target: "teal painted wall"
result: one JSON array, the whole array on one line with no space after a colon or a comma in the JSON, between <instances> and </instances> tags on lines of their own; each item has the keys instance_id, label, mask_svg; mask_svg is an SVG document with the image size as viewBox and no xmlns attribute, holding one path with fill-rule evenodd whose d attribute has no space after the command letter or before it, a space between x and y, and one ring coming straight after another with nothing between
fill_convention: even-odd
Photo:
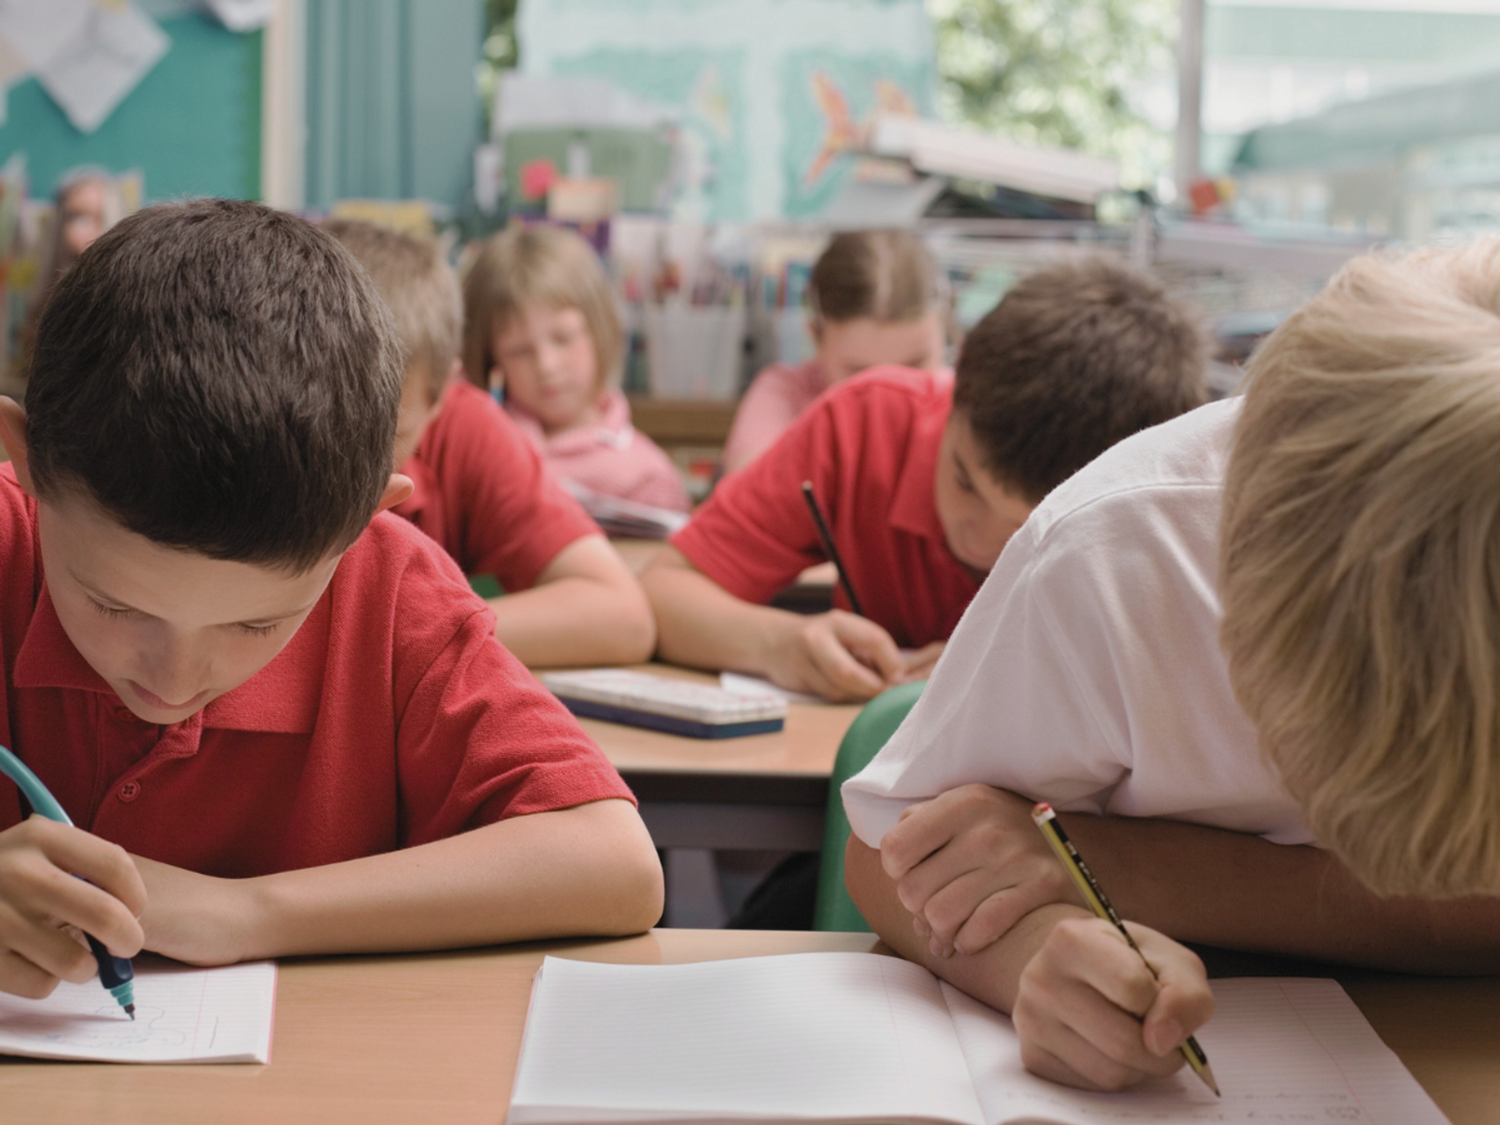
<instances>
[{"instance_id":1,"label":"teal painted wall","mask_svg":"<svg viewBox=\"0 0 1500 1125\"><path fill-rule=\"evenodd\" d=\"M189 196L258 197L260 190L261 34L233 34L208 17L194 14L161 20L161 26L172 41L170 49L94 134L85 135L76 130L33 78L8 90L7 121L0 128L0 162L19 150L25 153L34 194L49 195L59 177L80 164L98 164L116 173L140 168L148 201Z\"/></svg>"},{"instance_id":2,"label":"teal painted wall","mask_svg":"<svg viewBox=\"0 0 1500 1125\"><path fill-rule=\"evenodd\" d=\"M484 32L483 0L307 0L307 102L306 203L320 209L342 198L422 198L457 207L471 193L473 148L482 136L482 115L474 75Z\"/></svg>"}]
</instances>

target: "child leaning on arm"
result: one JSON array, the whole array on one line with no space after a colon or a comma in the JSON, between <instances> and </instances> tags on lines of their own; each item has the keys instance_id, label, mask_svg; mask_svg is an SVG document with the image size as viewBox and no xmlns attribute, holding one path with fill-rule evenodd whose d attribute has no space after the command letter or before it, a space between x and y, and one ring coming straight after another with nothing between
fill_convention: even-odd
<instances>
[{"instance_id":1,"label":"child leaning on arm","mask_svg":"<svg viewBox=\"0 0 1500 1125\"><path fill-rule=\"evenodd\" d=\"M1245 399L1215 403L1121 443L1049 497L1007 549L906 722L868 768L843 787L852 826L845 871L854 900L886 941L981 999L1013 1013L1030 1068L1064 1083L1116 1088L1182 1064L1175 1049L1212 1011L1202 963L1171 939L1405 971L1468 974L1500 970L1500 411L1500 240L1463 249L1357 259L1267 340L1252 361ZM1162 979L1156 984L1112 928L1088 915L1026 814L1033 798L1063 805L1067 829L1127 917Z\"/></svg>"},{"instance_id":2,"label":"child leaning on arm","mask_svg":"<svg viewBox=\"0 0 1500 1125\"><path fill-rule=\"evenodd\" d=\"M616 664L648 660L656 642L651 611L635 577L582 508L547 471L536 449L489 396L463 379L457 358L462 334L462 300L457 279L434 243L356 220L331 220L323 225L363 264L394 317L405 363L394 463L397 471L413 481L414 493L393 510L438 541L467 575L494 575L506 595L489 601L500 641L527 665Z\"/></svg>"},{"instance_id":3,"label":"child leaning on arm","mask_svg":"<svg viewBox=\"0 0 1500 1125\"><path fill-rule=\"evenodd\" d=\"M1195 315L1152 279L1109 259L1092 257L1052 264L1021 280L966 337L954 381L923 371L880 367L837 385L806 411L766 454L722 481L709 500L654 558L641 578L658 620L660 657L678 663L764 675L782 686L838 699L867 699L895 683L924 678L1007 541L1050 490L1115 442L1204 401L1205 340ZM825 555L800 488L810 480L867 619L851 614L841 589L830 613L804 617L765 604Z\"/></svg>"},{"instance_id":4,"label":"child leaning on arm","mask_svg":"<svg viewBox=\"0 0 1500 1125\"><path fill-rule=\"evenodd\" d=\"M492 237L484 246L464 281L465 337L462 362L470 380L492 391L503 389L505 409L537 447L557 477L600 494L677 511L688 511L689 501L679 473L665 453L631 425L629 403L613 381L624 361L625 335L612 290L594 250L576 233L557 227L514 227Z\"/></svg>"},{"instance_id":5,"label":"child leaning on arm","mask_svg":"<svg viewBox=\"0 0 1500 1125\"><path fill-rule=\"evenodd\" d=\"M119 956L147 949L198 965L286 955L444 948L575 933L616 934L645 930L661 911L661 868L626 787L573 720L495 640L493 617L439 546L388 510L412 490L390 467L402 379L402 352L388 313L363 271L333 238L299 219L255 204L213 200L151 208L126 219L91 246L58 284L40 323L25 407L0 398L0 434L12 462L0 468L0 653L7 671L0 736L34 770L80 827L23 817L15 788L0 787L0 990L36 997L93 974L92 958L65 926L93 933Z\"/></svg>"},{"instance_id":6,"label":"child leaning on arm","mask_svg":"<svg viewBox=\"0 0 1500 1125\"><path fill-rule=\"evenodd\" d=\"M916 234L902 229L843 231L832 238L813 266L807 292L815 356L800 365L775 364L762 370L747 389L735 415L723 457L726 473L742 468L770 446L825 390L869 368L890 365L935 372L944 371L945 328L950 312L947 280Z\"/></svg>"}]
</instances>

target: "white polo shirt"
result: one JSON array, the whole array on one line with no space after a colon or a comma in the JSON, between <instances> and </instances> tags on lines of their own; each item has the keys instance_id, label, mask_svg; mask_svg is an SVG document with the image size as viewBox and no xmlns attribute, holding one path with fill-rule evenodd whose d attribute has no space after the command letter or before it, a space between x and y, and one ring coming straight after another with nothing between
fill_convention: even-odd
<instances>
[{"instance_id":1,"label":"white polo shirt","mask_svg":"<svg viewBox=\"0 0 1500 1125\"><path fill-rule=\"evenodd\" d=\"M907 805L978 781L1073 811L1174 819L1255 834L1286 845L1312 842L1300 812L1258 751L1255 730L1233 696L1218 638L1217 546L1223 483L1240 400L1217 402L1122 441L1052 492L1013 538L958 626L918 704L879 755L841 790L854 831L873 848Z\"/></svg>"}]
</instances>

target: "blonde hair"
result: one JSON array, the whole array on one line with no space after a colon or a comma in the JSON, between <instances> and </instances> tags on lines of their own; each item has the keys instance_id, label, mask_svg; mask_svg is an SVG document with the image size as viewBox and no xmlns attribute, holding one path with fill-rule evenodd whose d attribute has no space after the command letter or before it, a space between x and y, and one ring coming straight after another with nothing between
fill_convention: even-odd
<instances>
[{"instance_id":1,"label":"blonde hair","mask_svg":"<svg viewBox=\"0 0 1500 1125\"><path fill-rule=\"evenodd\" d=\"M331 218L322 226L347 248L366 270L394 318L402 348L407 379L419 368L433 403L442 396L461 342L462 305L457 278L436 243L360 220Z\"/></svg>"},{"instance_id":2,"label":"blonde hair","mask_svg":"<svg viewBox=\"0 0 1500 1125\"><path fill-rule=\"evenodd\" d=\"M593 344L600 387L623 364L625 336L613 293L596 253L579 235L557 226L512 227L488 239L464 281L465 331L463 353L464 366L470 380L483 387L497 362L492 343L497 330L501 331L530 304L556 310L574 308L582 315Z\"/></svg>"},{"instance_id":3,"label":"blonde hair","mask_svg":"<svg viewBox=\"0 0 1500 1125\"><path fill-rule=\"evenodd\" d=\"M1500 239L1462 249L1357 259L1269 338L1254 358L1226 481L1221 542L1222 640L1235 693L1257 728L1261 744L1317 839L1377 893L1437 897L1500 893Z\"/></svg>"},{"instance_id":4,"label":"blonde hair","mask_svg":"<svg viewBox=\"0 0 1500 1125\"><path fill-rule=\"evenodd\" d=\"M945 304L948 292L946 279L919 238L908 231L891 228L842 232L834 236L815 263L809 279L808 299L813 315L818 320L839 323L867 317L882 323L910 322Z\"/></svg>"}]
</instances>

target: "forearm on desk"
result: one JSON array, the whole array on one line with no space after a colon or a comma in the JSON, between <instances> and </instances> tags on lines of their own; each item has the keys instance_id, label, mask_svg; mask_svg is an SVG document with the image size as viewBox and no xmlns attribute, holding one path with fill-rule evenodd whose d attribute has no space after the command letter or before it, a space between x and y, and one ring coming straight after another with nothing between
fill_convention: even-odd
<instances>
[{"instance_id":1,"label":"forearm on desk","mask_svg":"<svg viewBox=\"0 0 1500 1125\"><path fill-rule=\"evenodd\" d=\"M1251 835L1169 821L1073 814L1062 817L1065 828L1123 915L1183 941L1398 971L1439 974L1486 974L1500 972L1500 898L1474 898L1442 902L1404 898L1381 899L1360 884L1334 856L1315 847L1279 845Z\"/></svg>"},{"instance_id":2,"label":"forearm on desk","mask_svg":"<svg viewBox=\"0 0 1500 1125\"><path fill-rule=\"evenodd\" d=\"M640 578L650 601L658 625L658 655L667 662L706 669L728 669L761 675L770 674L770 653L778 639L802 626L805 619L786 611L748 603L734 596L697 569L675 548L664 546Z\"/></svg>"},{"instance_id":3,"label":"forearm on desk","mask_svg":"<svg viewBox=\"0 0 1500 1125\"><path fill-rule=\"evenodd\" d=\"M497 638L527 666L560 666L584 664L630 664L649 660L657 639L651 608L632 572L602 536L586 536L565 547L543 571L531 588L488 601L495 614Z\"/></svg>"},{"instance_id":4,"label":"forearm on desk","mask_svg":"<svg viewBox=\"0 0 1500 1125\"><path fill-rule=\"evenodd\" d=\"M567 809L512 818L431 844L327 866L282 873L245 881L252 905L244 959L312 954L393 952L466 947L562 936L631 934L646 930L660 918L663 878L654 848L634 809L624 800L604 800Z\"/></svg>"},{"instance_id":5,"label":"forearm on desk","mask_svg":"<svg viewBox=\"0 0 1500 1125\"><path fill-rule=\"evenodd\" d=\"M1014 1007L1022 972L1058 922L1068 918L1088 918L1088 911L1070 904L1051 904L1031 911L996 942L972 955L956 953L946 958L932 954L928 939L915 932L912 916L900 903L895 882L883 871L879 849L872 849L851 833L846 850L845 874L848 891L862 914L882 940L903 957L922 966L973 997L1007 1013Z\"/></svg>"}]
</instances>

